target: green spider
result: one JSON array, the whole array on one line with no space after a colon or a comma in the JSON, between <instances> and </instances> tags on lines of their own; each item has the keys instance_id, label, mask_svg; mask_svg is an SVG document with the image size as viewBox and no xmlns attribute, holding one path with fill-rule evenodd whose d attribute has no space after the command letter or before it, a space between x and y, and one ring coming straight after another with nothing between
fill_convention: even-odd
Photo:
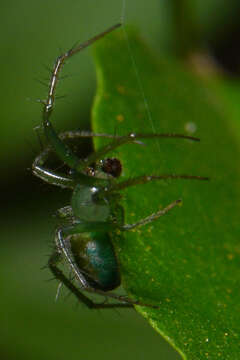
<instances>
[{"instance_id":1,"label":"green spider","mask_svg":"<svg viewBox=\"0 0 240 360\"><path fill-rule=\"evenodd\" d=\"M189 179L206 180L206 177L183 175L145 175L123 181L115 181L121 174L121 162L115 158L106 158L107 153L126 143L139 143L140 139L149 138L173 137L198 141L200 139L179 134L138 134L132 133L125 136L116 136L105 134L95 134L90 132L70 131L58 135L51 124L50 119L54 105L57 84L60 72L66 60L117 28L122 24L116 24L104 32L73 48L58 57L54 65L50 81L47 99L43 102L43 128L49 146L38 155L33 163L33 173L47 183L65 188L69 188L73 190L71 205L58 210L58 216L63 226L56 229L55 249L49 260L48 265L55 277L62 283L82 302L90 308L132 307L134 305L150 305L108 292L120 286L121 280L119 265L110 236L111 232L117 231L123 232L128 231L154 221L165 214L182 201L177 199L165 208L133 224L124 224L124 211L119 203L120 196L119 191L138 184L143 184L154 180L171 179ZM113 139L107 145L92 153L86 158L80 160L64 140L69 139L78 139L95 136L101 136ZM49 157L53 151L61 161L70 168L70 173L66 175L48 169L44 166ZM83 290L115 299L119 301L118 303L96 303L82 292ZM59 267L58 263L62 260L66 261L75 279L69 279ZM77 282L78 286L75 285L74 280Z\"/></svg>"}]
</instances>

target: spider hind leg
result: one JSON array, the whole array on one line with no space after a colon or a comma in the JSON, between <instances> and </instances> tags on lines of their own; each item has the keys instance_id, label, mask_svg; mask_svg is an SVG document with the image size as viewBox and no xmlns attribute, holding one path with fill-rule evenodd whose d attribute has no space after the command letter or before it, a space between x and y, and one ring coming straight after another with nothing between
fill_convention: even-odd
<instances>
[{"instance_id":1,"label":"spider hind leg","mask_svg":"<svg viewBox=\"0 0 240 360\"><path fill-rule=\"evenodd\" d=\"M66 286L66 287L71 293L75 295L79 302L83 303L90 309L99 309L122 308L132 308L134 304L125 302L126 303L116 303L112 304L106 303L97 303L95 302L80 291L75 285L72 280L71 280L67 277L65 275L62 271L57 265L61 257L61 256L58 252L54 252L52 256L50 258L48 264L48 266L51 271L56 279L57 279ZM121 299L116 298L116 300L123 301L122 297L119 298ZM106 294L101 294L99 295L104 295L106 297L108 296L107 292ZM88 290L88 288L84 289L83 287L83 290Z\"/></svg>"},{"instance_id":2,"label":"spider hind leg","mask_svg":"<svg viewBox=\"0 0 240 360\"><path fill-rule=\"evenodd\" d=\"M56 237L56 250L51 257L49 261L48 265L50 269L56 278L66 286L77 298L81 302L82 302L90 308L105 308L128 307L133 307L133 305L137 305L146 306L154 308L155 306L138 301L130 299L130 298L92 287L84 274L84 271L79 268L77 263L75 262L71 248L70 237L68 233L68 229L71 229L72 234L78 234L74 231L80 227L76 223L76 226L70 227L66 227L62 229L57 230ZM72 271L75 279L79 283L80 289L74 283L74 282L67 278L60 268L57 266L58 262L64 258ZM110 298L118 301L120 303L113 303L109 304L103 303L96 303L87 297L82 291L86 291L93 294L102 296L105 298ZM84 226L88 231L87 226L93 226L93 224L85 224ZM104 223L100 225L104 225L106 230L108 223Z\"/></svg>"}]
</instances>

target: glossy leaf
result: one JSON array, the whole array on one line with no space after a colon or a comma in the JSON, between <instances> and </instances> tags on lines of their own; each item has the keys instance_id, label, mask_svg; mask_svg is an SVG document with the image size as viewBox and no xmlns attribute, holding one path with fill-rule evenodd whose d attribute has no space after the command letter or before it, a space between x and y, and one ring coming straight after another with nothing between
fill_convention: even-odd
<instances>
[{"instance_id":1,"label":"glossy leaf","mask_svg":"<svg viewBox=\"0 0 240 360\"><path fill-rule=\"evenodd\" d=\"M201 143L179 139L144 140L144 145L137 144L125 145L110 154L121 159L123 166L123 179L140 175L183 174L209 176L211 181L178 180L158 181L129 188L123 192L122 204L125 210L126 223L133 223L181 197L183 205L175 208L157 221L125 234L124 239L114 239L121 265L124 286L130 295L147 303L158 305L159 309L148 307L137 307L138 311L149 320L150 324L160 333L187 359L237 359L239 352L240 315L239 310L240 253L239 230L240 197L239 188L239 140L234 131L233 121L223 103L216 94L206 88L203 82L184 66L173 59L158 59L138 37L133 31L129 31L128 42L124 30L120 30L97 43L94 52L97 72L98 88L93 111L93 131L115 134L142 133L181 133L201 137ZM95 142L97 148L107 141L97 138ZM133 66L132 58L137 63Z\"/></svg>"}]
</instances>

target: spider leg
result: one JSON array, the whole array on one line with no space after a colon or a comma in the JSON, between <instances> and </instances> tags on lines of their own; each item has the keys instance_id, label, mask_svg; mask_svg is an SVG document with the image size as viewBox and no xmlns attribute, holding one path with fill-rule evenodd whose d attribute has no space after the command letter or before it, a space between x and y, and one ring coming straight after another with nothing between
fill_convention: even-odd
<instances>
[{"instance_id":1,"label":"spider leg","mask_svg":"<svg viewBox=\"0 0 240 360\"><path fill-rule=\"evenodd\" d=\"M200 141L200 139L198 138L180 134L169 133L161 134L139 134L131 133L125 136L115 136L113 141L104 146L97 151L89 155L87 159L85 159L84 164L80 163L76 165L75 169L78 171L82 171L85 167L104 157L107 153L113 150L122 145L129 143L138 143L138 139L142 139L165 138L177 138L186 139L194 141Z\"/></svg>"},{"instance_id":2,"label":"spider leg","mask_svg":"<svg viewBox=\"0 0 240 360\"><path fill-rule=\"evenodd\" d=\"M88 223L81 223L77 224L57 230L56 235L56 245L58 253L57 254L58 256L63 255L67 261L76 278L81 285L83 290L91 293L100 295L114 299L124 303L125 307L130 307L134 305L149 306L154 308L154 306L137 301L132 300L124 296L117 295L112 293L93 288L89 285L84 275L75 264L72 255L69 242L69 236L79 233L83 232L96 231L110 231L120 227L111 223L97 222L90 222ZM61 281L72 291L72 285L69 284L70 280L68 279L64 279L62 272L57 269L50 259L50 265L51 270L57 278ZM120 304L100 304L106 307L116 307ZM80 291L77 288L77 293L74 289L73 293L79 298L76 294Z\"/></svg>"},{"instance_id":3,"label":"spider leg","mask_svg":"<svg viewBox=\"0 0 240 360\"><path fill-rule=\"evenodd\" d=\"M76 130L74 131L68 131L60 134L59 137L61 140L81 138L94 137L103 137L107 138L114 139L113 141L92 154L86 159L84 160L84 164L81 163L77 164L76 168L78 171L82 170L87 166L99 159L100 159L110 151L111 151L122 145L127 143L138 144L142 145L142 142L138 141L138 139L166 138L179 138L186 139L194 141L199 141L199 138L194 137L180 134L169 133L161 134L137 134L131 133L125 136L119 136L110 134L102 133L97 133L86 131L82 131Z\"/></svg>"},{"instance_id":4,"label":"spider leg","mask_svg":"<svg viewBox=\"0 0 240 360\"><path fill-rule=\"evenodd\" d=\"M110 185L107 191L109 193L122 190L131 186L142 184L155 180L175 179L200 180L209 180L209 178L205 177L189 175L172 175L150 176L145 175L137 177L131 179ZM131 230L137 227L142 226L155 220L164 215L173 208L182 202L178 199L170 204L166 207L164 209L160 210L133 224L126 224L121 227L122 230Z\"/></svg>"},{"instance_id":5,"label":"spider leg","mask_svg":"<svg viewBox=\"0 0 240 360\"><path fill-rule=\"evenodd\" d=\"M77 165L81 164L81 169L84 165L84 162L78 159L78 158L72 151L61 139L54 129L50 121L50 117L52 113L54 107L56 95L56 89L59 78L60 73L66 61L73 56L99 39L103 37L120 26L122 24L116 24L105 31L83 43L77 46L72 48L68 51L64 53L57 58L53 68L49 86L48 95L46 99L43 104L43 126L46 137L60 159L71 168L76 169Z\"/></svg>"},{"instance_id":6,"label":"spider leg","mask_svg":"<svg viewBox=\"0 0 240 360\"><path fill-rule=\"evenodd\" d=\"M59 133L59 138L60 136L61 140L70 139L83 138L102 137L106 138L115 139L122 138L122 136L120 136L104 133L97 133L89 131L81 130L74 130L72 131L67 131L60 134Z\"/></svg>"},{"instance_id":7,"label":"spider leg","mask_svg":"<svg viewBox=\"0 0 240 360\"><path fill-rule=\"evenodd\" d=\"M70 50L64 53L57 58L53 68L49 86L47 99L43 103L43 126L46 137L60 159L71 168L80 172L89 165L99 159L108 152L125 143L130 143L137 142L136 139L163 137L173 137L189 139L199 141L199 138L176 134L141 134L137 135L132 133L127 136L119 137L115 137L115 140L98 151L92 154L86 160L80 160L74 153L69 146L66 145L57 133L50 122L50 118L55 104L57 83L58 83L60 73L66 61L73 56L96 41L108 34L122 25L120 23L111 27L105 31L83 43L70 49ZM47 174L42 174L43 178Z\"/></svg>"},{"instance_id":8,"label":"spider leg","mask_svg":"<svg viewBox=\"0 0 240 360\"><path fill-rule=\"evenodd\" d=\"M45 163L51 151L51 147L48 147L39 154L35 159L32 165L32 170L34 175L35 175L44 181L50 184L58 186L65 188L73 188L76 184L76 182L72 178L68 176L48 169L44 167L44 163Z\"/></svg>"},{"instance_id":9,"label":"spider leg","mask_svg":"<svg viewBox=\"0 0 240 360\"><path fill-rule=\"evenodd\" d=\"M134 186L140 184L144 184L150 182L154 180L159 180L176 179L197 180L210 180L208 179L210 178L206 177L191 175L186 175L164 174L166 175L161 175L157 176L153 175L145 175L133 178L129 178L128 180L113 184L109 187L109 192L122 190L131 186Z\"/></svg>"},{"instance_id":10,"label":"spider leg","mask_svg":"<svg viewBox=\"0 0 240 360\"><path fill-rule=\"evenodd\" d=\"M56 211L56 214L58 218L63 219L69 222L69 223L73 223L74 219L74 216L73 211L71 206L67 205L67 206L61 208Z\"/></svg>"},{"instance_id":11,"label":"spider leg","mask_svg":"<svg viewBox=\"0 0 240 360\"><path fill-rule=\"evenodd\" d=\"M173 202L163 209L158 211L157 212L150 215L133 224L127 224L123 226L122 225L122 230L128 231L133 229L137 227L139 227L152 222L156 220L160 217L168 213L169 211L182 202L182 201L183 200L179 199Z\"/></svg>"},{"instance_id":12,"label":"spider leg","mask_svg":"<svg viewBox=\"0 0 240 360\"><path fill-rule=\"evenodd\" d=\"M100 303L96 303L90 299L85 295L76 287L72 281L68 279L62 271L61 271L57 265L57 264L62 256L57 252L55 252L51 257L49 260L48 265L55 278L59 280L62 283L75 295L79 302L81 302L85 304L88 308L93 309L99 309L120 308L132 308L133 304L128 303L108 304ZM105 292L103 296L106 296Z\"/></svg>"}]
</instances>

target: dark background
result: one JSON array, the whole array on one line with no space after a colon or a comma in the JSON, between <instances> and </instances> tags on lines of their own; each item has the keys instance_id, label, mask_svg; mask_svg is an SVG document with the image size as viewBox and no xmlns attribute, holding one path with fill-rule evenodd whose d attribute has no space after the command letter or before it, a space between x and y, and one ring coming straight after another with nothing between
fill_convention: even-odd
<instances>
[{"instance_id":1,"label":"dark background","mask_svg":"<svg viewBox=\"0 0 240 360\"><path fill-rule=\"evenodd\" d=\"M38 81L48 82L49 74L47 69L61 51L69 48L77 41L83 41L119 21L122 10L122 0L92 0L88 2L80 0L40 0L6 1L2 0L0 16L1 44L0 70L1 112L0 130L1 202L0 282L1 293L0 358L5 360L26 359L118 359L175 359L180 358L135 311L91 311L76 303L75 299L63 290L58 301L54 302L57 286L56 281L48 281L52 277L47 269L42 269L46 263L52 247L55 220L53 216L56 209L68 203L70 194L60 189L43 184L31 175L31 163L40 150L40 145L34 128L41 124L41 106L36 100L45 98L46 90ZM212 0L208 2L191 0L192 10L191 18L196 31L192 41L195 46L211 53L222 69L237 85L240 69L239 36L239 18L240 6L237 1ZM64 74L69 76L59 86L59 94L67 97L58 101L54 116L58 129L88 129L90 125L90 112L95 90L95 74L91 51L87 50L72 59L66 67ZM176 30L186 15L183 11L182 18L176 10L176 2L163 0L126 0L126 22L138 27L142 35L159 54L183 56L183 39Z\"/></svg>"}]
</instances>

